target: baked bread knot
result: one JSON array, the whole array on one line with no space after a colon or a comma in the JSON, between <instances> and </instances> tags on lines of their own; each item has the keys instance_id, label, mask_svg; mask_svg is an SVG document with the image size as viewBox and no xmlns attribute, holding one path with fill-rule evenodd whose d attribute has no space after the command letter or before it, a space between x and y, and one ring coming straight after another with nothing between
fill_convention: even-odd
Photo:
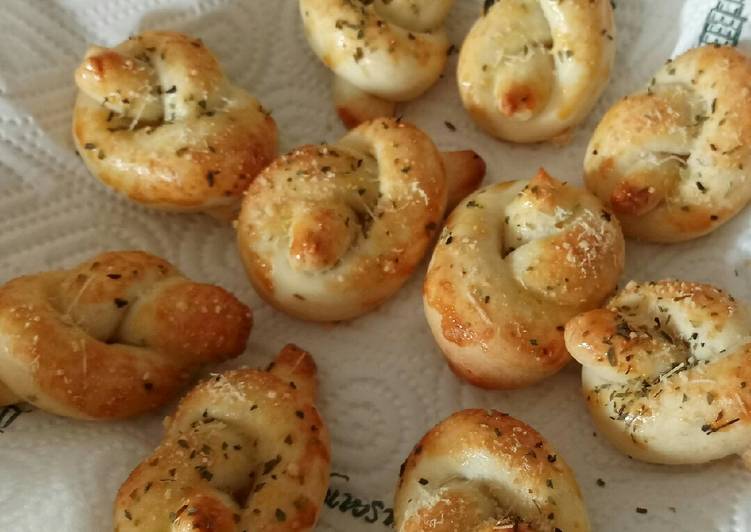
<instances>
[{"instance_id":1,"label":"baked bread knot","mask_svg":"<svg viewBox=\"0 0 751 532\"><path fill-rule=\"evenodd\" d=\"M628 96L614 105L603 118L590 141L584 165L586 186L610 207L620 219L627 236L649 241L666 243L688 240L709 233L732 218L751 201L751 60L734 48L711 45L690 50L662 67L644 90Z\"/></svg>"},{"instance_id":2,"label":"baked bread knot","mask_svg":"<svg viewBox=\"0 0 751 532\"><path fill-rule=\"evenodd\" d=\"M460 196L478 185L485 172L484 162L473 152L440 153L427 135L413 126L390 119L381 119L360 125L334 145L306 145L276 160L253 182L243 203L237 226L238 246L249 277L258 294L275 307L298 318L320 321L336 321L354 318L371 310L393 295L411 275L432 243L442 221L450 196Z\"/></svg>"},{"instance_id":3,"label":"baked bread knot","mask_svg":"<svg viewBox=\"0 0 751 532\"><path fill-rule=\"evenodd\" d=\"M396 103L414 100L428 90L439 78L446 63L450 44L443 24L455 0L300 0L300 10L307 39L314 53L335 75L333 92L338 114L346 126L352 128L365 121L394 114Z\"/></svg>"},{"instance_id":4,"label":"baked bread knot","mask_svg":"<svg viewBox=\"0 0 751 532\"><path fill-rule=\"evenodd\" d=\"M609 0L506 0L492 3L470 31L462 47L457 73L460 92L464 105L478 125L497 138L517 142L538 142L564 136L589 114L608 82L615 55L613 11Z\"/></svg>"},{"instance_id":5,"label":"baked bread knot","mask_svg":"<svg viewBox=\"0 0 751 532\"><path fill-rule=\"evenodd\" d=\"M590 311L571 320L566 327L566 344L570 352L582 365L583 388L590 412L599 430L621 451L635 458L649 462L668 464L695 464L746 452L751 459L751 317L747 307L720 289L707 285L676 281L662 281L643 284L631 282L602 309Z\"/></svg>"},{"instance_id":6,"label":"baked bread knot","mask_svg":"<svg viewBox=\"0 0 751 532\"><path fill-rule=\"evenodd\" d=\"M614 291L624 263L624 240L617 220L588 192L560 182L541 170L532 180L512 181L491 185L468 197L451 214L435 248L424 283L424 302L426 317L435 338L455 373L475 385L487 388L517 388L535 383L559 371L570 359L564 345L563 330L566 322L578 313L597 307Z\"/></svg>"},{"instance_id":7,"label":"baked bread knot","mask_svg":"<svg viewBox=\"0 0 751 532\"><path fill-rule=\"evenodd\" d=\"M70 270L54 271L17 278L0 287L0 405L26 401L53 414L82 419L107 419L128 417L159 407L172 399L201 365L224 361L244 352L252 321L250 309L220 287L191 282L166 261L141 251L104 253Z\"/></svg>"},{"instance_id":8,"label":"baked bread knot","mask_svg":"<svg viewBox=\"0 0 751 532\"><path fill-rule=\"evenodd\" d=\"M454 414L429 431L414 449L403 465L395 497L394 514L397 532L492 532L505 530L517 532L585 532L590 530L588 517L575 476L563 459L538 432L524 423L498 411L478 410L465 410Z\"/></svg>"},{"instance_id":9,"label":"baked bread knot","mask_svg":"<svg viewBox=\"0 0 751 532\"><path fill-rule=\"evenodd\" d=\"M315 363L309 354L293 345L286 345L268 371L242 369L216 374L194 388L180 403L174 416L166 420L166 433L158 448L134 470L118 492L114 512L115 532L173 532L310 531L314 529L328 487L330 464L330 445L328 431L314 404L317 385Z\"/></svg>"},{"instance_id":10,"label":"baked bread knot","mask_svg":"<svg viewBox=\"0 0 751 532\"><path fill-rule=\"evenodd\" d=\"M277 135L275 122L255 98L225 77L216 58L199 39L175 32L149 31L133 37L112 49L91 47L74 75L80 92L74 108L73 135L78 151L91 172L105 183L133 200L159 209L182 212L204 212L225 218L236 212L242 194L254 177L277 155Z\"/></svg>"}]
</instances>

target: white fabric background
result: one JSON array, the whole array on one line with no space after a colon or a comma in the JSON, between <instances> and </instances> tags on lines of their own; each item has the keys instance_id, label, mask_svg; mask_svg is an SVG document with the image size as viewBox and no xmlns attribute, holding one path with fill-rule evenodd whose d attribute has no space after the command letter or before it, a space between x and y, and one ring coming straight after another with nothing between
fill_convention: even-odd
<instances>
[{"instance_id":1,"label":"white fabric background","mask_svg":"<svg viewBox=\"0 0 751 532\"><path fill-rule=\"evenodd\" d=\"M400 464L418 438L440 419L459 408L483 406L504 410L530 423L550 439L576 471L596 530L622 531L703 530L751 531L751 477L735 458L700 467L658 467L631 461L595 435L579 392L579 370L574 363L556 377L525 391L492 393L474 389L455 380L441 358L423 318L420 288L425 266L393 300L373 314L349 324L329 326L302 323L282 316L258 300L243 275L231 229L203 216L163 215L126 202L90 176L74 153L69 131L74 93L72 73L89 42L112 45L145 28L168 28L191 32L204 39L234 80L254 93L275 114L284 147L339 138L342 130L331 108L328 72L314 59L303 39L295 0L2 0L0 7L0 283L27 272L72 265L105 249L140 248L166 257L195 279L222 284L254 307L256 323L246 354L230 365L264 365L284 343L292 341L311 351L320 365L321 408L333 434L333 469L351 479L333 478L331 487L368 502L378 499L389 505ZM37 411L22 415L0 435L0 532L94 532L111 530L111 504L120 482L161 437L160 419L166 411L124 423L85 423L56 418ZM613 101L645 83L668 56L695 44L713 0L617 0L618 59L611 83L595 112L567 146L512 146L494 141L476 130L459 104L454 75L456 56L452 57L444 79L424 98L403 108L404 116L432 134L441 148L474 148L488 161L488 181L529 178L541 165L558 178L578 182L585 145L598 118ZM751 301L751 208L712 235L692 243L670 246L628 244L626 280L674 277L715 283ZM320 531L387 530L364 519L337 508L325 507ZM482 0L458 0L448 24L452 41L458 45L481 8ZM636 514L636 506L649 508L646 515ZM454 123L457 132L449 131L443 121Z\"/></svg>"}]
</instances>

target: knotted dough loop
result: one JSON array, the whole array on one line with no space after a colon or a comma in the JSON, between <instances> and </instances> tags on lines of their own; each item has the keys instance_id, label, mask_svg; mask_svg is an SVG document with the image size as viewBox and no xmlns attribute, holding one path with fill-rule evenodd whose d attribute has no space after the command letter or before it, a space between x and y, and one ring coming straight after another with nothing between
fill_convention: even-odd
<instances>
[{"instance_id":1,"label":"knotted dough loop","mask_svg":"<svg viewBox=\"0 0 751 532\"><path fill-rule=\"evenodd\" d=\"M396 494L394 511L397 532L491 532L503 530L525 532L585 532L590 530L588 517L576 479L566 463L539 433L524 423L498 411L466 410L454 414L436 426L419 442L403 465Z\"/></svg>"},{"instance_id":2,"label":"knotted dough loop","mask_svg":"<svg viewBox=\"0 0 751 532\"><path fill-rule=\"evenodd\" d=\"M150 31L132 38L112 49L91 47L76 74L79 95L74 109L73 134L79 152L90 171L102 181L135 201L165 210L187 212L203 211L222 217L236 210L240 197L251 181L277 154L276 124L255 98L226 79L215 57L200 40L175 32Z\"/></svg>"},{"instance_id":3,"label":"knotted dough loop","mask_svg":"<svg viewBox=\"0 0 751 532\"><path fill-rule=\"evenodd\" d=\"M592 137L585 160L585 180L587 187L612 208L621 221L626 235L654 242L675 242L698 237L712 231L733 217L751 200L751 60L731 47L706 46L688 51L660 69L645 90L624 98L607 112Z\"/></svg>"},{"instance_id":4,"label":"knotted dough loop","mask_svg":"<svg viewBox=\"0 0 751 532\"><path fill-rule=\"evenodd\" d=\"M276 160L252 184L244 201L237 227L238 246L252 284L265 300L291 315L309 320L334 321L354 318L378 306L397 291L421 261L443 218L449 192L466 193L457 182L470 183L473 190L484 176L484 162L472 152L456 152L442 156L428 136L413 126L390 119L381 119L358 126L334 145L304 146ZM459 173L449 184L446 174L447 167Z\"/></svg>"},{"instance_id":5,"label":"knotted dough loop","mask_svg":"<svg viewBox=\"0 0 751 532\"><path fill-rule=\"evenodd\" d=\"M504 140L519 142L538 142L563 135L582 121L591 110L608 82L615 55L613 12L610 0L502 0L494 3L474 25L463 44L458 65L458 83L464 105L478 124L490 134Z\"/></svg>"},{"instance_id":6,"label":"knotted dough loop","mask_svg":"<svg viewBox=\"0 0 751 532\"><path fill-rule=\"evenodd\" d=\"M662 281L643 284L631 282L602 309L590 311L571 320L566 327L566 344L571 354L583 365L582 380L589 409L598 428L618 449L632 457L649 462L672 464L701 463L731 455L745 453L751 459L751 318L747 307L720 289L707 285L675 281Z\"/></svg>"},{"instance_id":7,"label":"knotted dough loop","mask_svg":"<svg viewBox=\"0 0 751 532\"><path fill-rule=\"evenodd\" d=\"M309 353L289 344L280 353L268 371L241 369L214 375L194 388L181 402L173 418L167 420L166 433L159 447L134 470L118 492L114 518L116 532L262 532L309 531L314 529L328 484L330 464L329 432L314 405L317 386L315 364Z\"/></svg>"},{"instance_id":8,"label":"knotted dough loop","mask_svg":"<svg viewBox=\"0 0 751 532\"><path fill-rule=\"evenodd\" d=\"M531 181L513 181L491 185L468 197L451 214L435 249L424 284L424 300L426 316L435 338L455 373L476 385L489 388L516 388L532 384L557 372L570 360L563 343L563 327L570 318L583 311L596 307L614 291L624 263L624 241L618 222L591 193L557 181L542 170Z\"/></svg>"},{"instance_id":9,"label":"knotted dough loop","mask_svg":"<svg viewBox=\"0 0 751 532\"><path fill-rule=\"evenodd\" d=\"M414 100L429 89L439 78L444 68L450 43L443 27L444 22L455 0L300 0L300 9L307 39L315 54L336 76L334 94L339 115L348 127L354 127L363 121L393 114L395 102Z\"/></svg>"},{"instance_id":10,"label":"knotted dough loop","mask_svg":"<svg viewBox=\"0 0 751 532\"><path fill-rule=\"evenodd\" d=\"M128 417L153 409L171 400L197 369L204 364L223 361L238 355L244 350L252 321L250 309L220 287L191 282L166 261L142 251L104 253L70 270L48 272L17 278L0 287L0 405L27 401L44 410L63 416L86 419L107 419Z\"/></svg>"}]
</instances>

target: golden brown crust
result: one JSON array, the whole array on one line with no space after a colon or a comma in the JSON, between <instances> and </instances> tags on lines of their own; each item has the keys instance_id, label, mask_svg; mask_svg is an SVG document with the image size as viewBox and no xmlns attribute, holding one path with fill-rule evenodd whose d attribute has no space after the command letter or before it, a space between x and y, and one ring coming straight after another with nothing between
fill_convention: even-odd
<instances>
[{"instance_id":1,"label":"golden brown crust","mask_svg":"<svg viewBox=\"0 0 751 532\"><path fill-rule=\"evenodd\" d=\"M451 212L462 200L470 194L478 189L486 174L486 165L484 160L475 152L471 150L464 150L462 151L445 152L441 153L448 184L448 197L447 212Z\"/></svg>"},{"instance_id":2,"label":"golden brown crust","mask_svg":"<svg viewBox=\"0 0 751 532\"><path fill-rule=\"evenodd\" d=\"M385 117L391 117L395 115L396 103L382 99L362 91L341 77L334 76L332 91L337 114L347 129L352 129L367 121Z\"/></svg>"},{"instance_id":3,"label":"golden brown crust","mask_svg":"<svg viewBox=\"0 0 751 532\"><path fill-rule=\"evenodd\" d=\"M166 210L185 212L205 211L218 216L227 215L239 203L240 197L252 180L276 155L276 125L257 100L225 78L216 59L200 40L175 32L151 31L134 37L112 49L92 47L76 72L76 82L80 91L74 111L73 136L79 153L92 173L104 182L135 201Z\"/></svg>"},{"instance_id":4,"label":"golden brown crust","mask_svg":"<svg viewBox=\"0 0 751 532\"><path fill-rule=\"evenodd\" d=\"M233 514L226 511L226 502L217 497L202 493L196 493L186 497L185 502L175 514L175 519L172 524L171 531L176 532L234 532L237 528ZM135 529L142 529L138 525Z\"/></svg>"},{"instance_id":5,"label":"golden brown crust","mask_svg":"<svg viewBox=\"0 0 751 532\"><path fill-rule=\"evenodd\" d=\"M267 369L271 373L297 390L300 397L314 404L316 397L317 384L316 380L317 368L314 360L310 354L293 344L287 344L280 352L275 359Z\"/></svg>"},{"instance_id":6,"label":"golden brown crust","mask_svg":"<svg viewBox=\"0 0 751 532\"><path fill-rule=\"evenodd\" d=\"M392 115L394 103L414 100L430 88L439 78L444 68L450 44L443 25L455 0L376 0L372 2L353 2L349 0L299 0L300 11L307 40L315 54L335 74L334 93L337 111L347 127L354 127L367 120Z\"/></svg>"},{"instance_id":7,"label":"golden brown crust","mask_svg":"<svg viewBox=\"0 0 751 532\"><path fill-rule=\"evenodd\" d=\"M608 81L615 54L613 13L609 0L505 0L493 4L474 25L462 46L457 76L463 103L475 121L489 133L501 139L517 142L536 142L561 137L582 121L593 107Z\"/></svg>"},{"instance_id":8,"label":"golden brown crust","mask_svg":"<svg viewBox=\"0 0 751 532\"><path fill-rule=\"evenodd\" d=\"M496 411L466 410L454 414L429 431L416 446L403 465L395 498L395 518L397 532L489 532L504 529L523 531L589 531L588 518L576 480L565 462L540 434L522 422Z\"/></svg>"},{"instance_id":9,"label":"golden brown crust","mask_svg":"<svg viewBox=\"0 0 751 532\"><path fill-rule=\"evenodd\" d=\"M173 418L169 419L165 436L158 448L135 469L119 490L114 509L115 531L120 532L155 532L168 529L174 532L198 530L229 532L249 530L285 532L313 530L326 492L330 466L330 445L328 431L313 403L317 388L315 364L309 353L289 344L281 351L268 372L249 369L241 369L214 375L194 388L181 402Z\"/></svg>"},{"instance_id":10,"label":"golden brown crust","mask_svg":"<svg viewBox=\"0 0 751 532\"><path fill-rule=\"evenodd\" d=\"M584 165L586 185L619 216L627 236L655 242L674 242L695 238L711 232L737 214L751 199L751 107L747 104L751 94L751 60L732 47L705 46L690 50L662 67L644 90L629 96L617 103L606 113L591 139Z\"/></svg>"},{"instance_id":11,"label":"golden brown crust","mask_svg":"<svg viewBox=\"0 0 751 532\"><path fill-rule=\"evenodd\" d=\"M191 282L166 261L142 252L110 252L98 256L70 270L49 272L14 279L0 288L0 377L11 392L8 402L26 401L59 415L88 419L106 419L128 417L157 407L172 399L197 368L206 363L224 361L243 352L252 322L251 310L220 287Z\"/></svg>"},{"instance_id":12,"label":"golden brown crust","mask_svg":"<svg viewBox=\"0 0 751 532\"><path fill-rule=\"evenodd\" d=\"M582 310L596 307L614 290L624 262L624 241L617 221L591 194L559 182L542 171L533 180L502 183L490 186L466 198L450 216L434 252L424 285L425 312L435 338L455 372L473 384L488 388L514 388L529 385L555 373L570 360L563 341L563 324Z\"/></svg>"},{"instance_id":13,"label":"golden brown crust","mask_svg":"<svg viewBox=\"0 0 751 532\"><path fill-rule=\"evenodd\" d=\"M363 124L332 145L304 146L274 161L251 186L243 203L237 226L238 245L249 277L256 290L267 302L296 317L320 321L334 321L354 318L371 310L393 295L414 271L431 243L445 213L448 191L452 188L456 195L480 181L485 165L470 152L450 156L453 181L449 185L442 157L429 137L412 125L385 118Z\"/></svg>"},{"instance_id":14,"label":"golden brown crust","mask_svg":"<svg viewBox=\"0 0 751 532\"><path fill-rule=\"evenodd\" d=\"M734 454L744 454L751 446L751 392L747 386L751 379L751 343L748 339L751 328L751 315L746 307L721 290L708 285L675 281L662 281L643 284L631 282L602 309L585 312L566 324L566 344L570 352L583 366L583 387L591 413L600 430L617 448L630 456L650 462L673 464L700 463Z\"/></svg>"}]
</instances>

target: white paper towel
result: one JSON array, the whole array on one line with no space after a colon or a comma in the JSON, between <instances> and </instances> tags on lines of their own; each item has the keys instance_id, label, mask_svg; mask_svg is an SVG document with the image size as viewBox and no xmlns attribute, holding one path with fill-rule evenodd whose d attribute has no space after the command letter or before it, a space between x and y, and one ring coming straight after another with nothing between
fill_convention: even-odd
<instances>
[{"instance_id":1,"label":"white paper towel","mask_svg":"<svg viewBox=\"0 0 751 532\"><path fill-rule=\"evenodd\" d=\"M579 369L573 363L563 373L528 390L494 393L473 389L454 378L436 348L423 317L420 290L424 266L393 300L371 315L348 324L333 326L312 325L289 319L260 302L244 277L230 229L204 216L163 215L126 202L89 175L75 155L69 132L75 90L71 76L89 42L111 45L146 28L178 29L198 35L218 55L229 75L270 107L280 128L284 150L303 143L337 139L343 131L331 108L329 74L309 51L301 31L296 0L2 0L0 14L0 283L24 273L75 264L105 249L140 248L166 257L195 279L222 284L254 307L256 323L246 355L229 365L264 365L284 343L293 341L311 351L320 365L321 409L332 431L334 476L319 530L329 531L385 530L400 463L427 429L456 409L481 406L502 409L528 422L549 438L576 471L596 530L619 531L711 530L740 532L751 529L751 477L736 458L700 467L658 467L631 461L595 435L579 391ZM120 483L161 438L161 416L170 409L126 423L85 423L6 408L0 418L0 532L95 532L111 530L111 505ZM542 165L559 178L579 182L584 150L595 123L615 100L644 84L667 58L706 39L740 39L748 52L751 27L742 18L751 15L751 1L732 0L617 0L618 57L613 79L599 105L568 146L512 146L489 139L475 127L461 107L455 85L456 56L452 56L444 78L426 97L403 108L404 117L430 132L442 148L474 148L488 161L489 181L528 178ZM626 280L674 277L715 283L751 301L751 208L713 234L696 242L670 246L628 244ZM452 42L459 45L481 8L482 0L458 0L448 23ZM635 513L636 506L649 509L647 514Z\"/></svg>"}]
</instances>

